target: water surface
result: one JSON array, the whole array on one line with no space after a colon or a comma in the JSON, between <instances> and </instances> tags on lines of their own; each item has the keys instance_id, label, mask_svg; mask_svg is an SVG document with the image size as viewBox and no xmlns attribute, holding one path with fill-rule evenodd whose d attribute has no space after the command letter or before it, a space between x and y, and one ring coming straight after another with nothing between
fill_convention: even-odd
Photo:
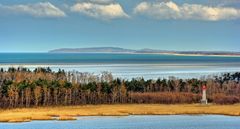
<instances>
[{"instance_id":1,"label":"water surface","mask_svg":"<svg viewBox=\"0 0 240 129\"><path fill-rule=\"evenodd\" d=\"M6 68L11 66L18 67L18 66L27 67L31 69L38 67L49 67L54 70L63 69L70 71L74 70L82 72L88 72L92 73L99 74L103 71L107 71L111 72L116 77L120 77L125 79L129 79L137 77L143 77L147 79L167 78L170 76L175 76L179 78L198 78L204 76L209 76L218 75L222 73L229 72L235 72L240 71L240 57L228 57L206 56L180 56L172 55L150 54L124 54L84 53L23 53L0 53L0 67Z\"/></svg>"},{"instance_id":2,"label":"water surface","mask_svg":"<svg viewBox=\"0 0 240 129\"><path fill-rule=\"evenodd\" d=\"M137 116L115 117L80 117L75 121L35 121L27 123L0 123L0 128L3 129L240 129L240 117L227 116L215 115L198 115L194 116L184 115L173 115L153 116Z\"/></svg>"}]
</instances>

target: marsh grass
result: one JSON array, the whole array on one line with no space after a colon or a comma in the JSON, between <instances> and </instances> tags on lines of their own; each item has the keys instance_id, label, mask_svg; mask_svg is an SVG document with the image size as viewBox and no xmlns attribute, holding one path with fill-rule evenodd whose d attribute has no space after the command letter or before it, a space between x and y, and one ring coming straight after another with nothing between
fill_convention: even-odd
<instances>
[{"instance_id":1,"label":"marsh grass","mask_svg":"<svg viewBox=\"0 0 240 129\"><path fill-rule=\"evenodd\" d=\"M73 120L77 120L77 118L70 116L61 116L57 119L60 121L66 121Z\"/></svg>"},{"instance_id":2,"label":"marsh grass","mask_svg":"<svg viewBox=\"0 0 240 129\"><path fill-rule=\"evenodd\" d=\"M57 121L58 120L76 120L76 117L80 116L117 116L140 115L174 115L189 114L189 115L208 114L227 115L234 116L240 116L240 104L230 105L211 105L189 104L168 105L156 104L114 104L112 105L93 105L71 106L48 107L28 108L21 108L4 110L0 110L0 122L28 122L34 120L52 120L57 119L53 117L58 117Z\"/></svg>"}]
</instances>

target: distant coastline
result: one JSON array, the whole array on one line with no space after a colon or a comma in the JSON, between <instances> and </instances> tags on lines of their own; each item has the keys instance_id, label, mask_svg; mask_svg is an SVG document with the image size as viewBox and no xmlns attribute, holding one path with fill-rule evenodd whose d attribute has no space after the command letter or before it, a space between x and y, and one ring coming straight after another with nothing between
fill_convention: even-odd
<instances>
[{"instance_id":1,"label":"distant coastline","mask_svg":"<svg viewBox=\"0 0 240 129\"><path fill-rule=\"evenodd\" d=\"M167 55L186 56L212 56L229 57L240 57L240 52L222 51L174 51L164 50L146 49L147 48L143 49L137 50L121 48L117 47L92 47L90 48L64 48L56 49L48 51L48 53L100 53L119 54L158 54Z\"/></svg>"}]
</instances>

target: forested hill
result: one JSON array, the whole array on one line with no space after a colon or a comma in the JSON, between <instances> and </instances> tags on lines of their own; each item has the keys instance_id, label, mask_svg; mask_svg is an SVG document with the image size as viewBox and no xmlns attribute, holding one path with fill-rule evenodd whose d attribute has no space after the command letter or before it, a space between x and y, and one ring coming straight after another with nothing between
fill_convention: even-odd
<instances>
[{"instance_id":1,"label":"forested hill","mask_svg":"<svg viewBox=\"0 0 240 129\"><path fill-rule=\"evenodd\" d=\"M173 77L168 79L146 80L143 78L137 78L130 80L114 79L111 73L104 72L99 76L88 73L72 72L66 72L60 69L58 72L54 72L49 68L38 68L32 71L25 68L9 68L8 70L0 69L0 108L9 108L22 107L41 106L64 105L95 104L104 104L127 103L158 103L165 104L188 103L199 103L201 99L201 89L202 85L207 85L207 95L209 102L221 104L231 104L240 102L240 73L229 74L225 74L221 76L204 80L198 79L177 79Z\"/></svg>"},{"instance_id":2,"label":"forested hill","mask_svg":"<svg viewBox=\"0 0 240 129\"><path fill-rule=\"evenodd\" d=\"M147 48L143 49L135 50L131 49L127 49L116 47L92 47L90 48L63 48L51 50L50 49L49 53L127 53L138 54L136 53L145 54L153 53L156 54L169 54L192 55L221 55L236 56L240 56L240 52L221 51L170 51L166 50L148 49Z\"/></svg>"}]
</instances>

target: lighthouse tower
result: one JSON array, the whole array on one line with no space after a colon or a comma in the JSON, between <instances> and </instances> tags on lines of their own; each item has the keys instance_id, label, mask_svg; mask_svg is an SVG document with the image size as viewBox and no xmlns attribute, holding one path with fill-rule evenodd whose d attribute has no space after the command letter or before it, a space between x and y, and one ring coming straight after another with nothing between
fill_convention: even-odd
<instances>
[{"instance_id":1,"label":"lighthouse tower","mask_svg":"<svg viewBox=\"0 0 240 129\"><path fill-rule=\"evenodd\" d=\"M208 102L207 101L206 92L207 88L204 84L202 87L202 98L201 103L203 104L207 104Z\"/></svg>"}]
</instances>

